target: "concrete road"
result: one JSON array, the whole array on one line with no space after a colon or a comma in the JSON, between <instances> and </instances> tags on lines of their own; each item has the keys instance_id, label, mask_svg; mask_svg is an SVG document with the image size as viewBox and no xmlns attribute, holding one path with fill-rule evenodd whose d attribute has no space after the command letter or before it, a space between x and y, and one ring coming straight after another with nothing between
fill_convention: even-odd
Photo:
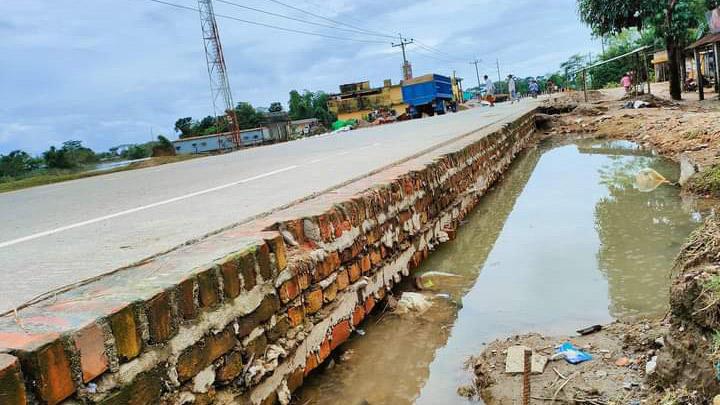
<instances>
[{"instance_id":1,"label":"concrete road","mask_svg":"<svg viewBox=\"0 0 720 405\"><path fill-rule=\"evenodd\" d=\"M318 137L139 170L123 172L0 194L0 265L4 278L0 286L0 311L11 309L41 293L126 266L190 240L383 167L469 132L483 128L522 110L530 110L538 101L525 99L520 105L500 104L494 108L486 107L448 115Z\"/></svg>"}]
</instances>

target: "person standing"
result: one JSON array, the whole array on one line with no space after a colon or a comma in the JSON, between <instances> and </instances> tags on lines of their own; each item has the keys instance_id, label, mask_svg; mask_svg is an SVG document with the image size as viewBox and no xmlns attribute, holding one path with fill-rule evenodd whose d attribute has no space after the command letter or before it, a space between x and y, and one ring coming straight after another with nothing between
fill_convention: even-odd
<instances>
[{"instance_id":1,"label":"person standing","mask_svg":"<svg viewBox=\"0 0 720 405\"><path fill-rule=\"evenodd\" d=\"M518 96L516 88L516 82L512 74L510 74L507 81L508 85L508 91L510 95L511 103L512 104L516 101L520 102L520 98Z\"/></svg>"},{"instance_id":2,"label":"person standing","mask_svg":"<svg viewBox=\"0 0 720 405\"><path fill-rule=\"evenodd\" d=\"M494 107L495 103L495 96L494 98L495 91L495 87L493 81L487 76L489 75L484 75L485 85L485 95L486 101L488 101L489 102L491 107Z\"/></svg>"},{"instance_id":3,"label":"person standing","mask_svg":"<svg viewBox=\"0 0 720 405\"><path fill-rule=\"evenodd\" d=\"M629 72L622 77L620 84L624 87L625 91L626 94L630 93L630 89L632 85L632 80Z\"/></svg>"}]
</instances>

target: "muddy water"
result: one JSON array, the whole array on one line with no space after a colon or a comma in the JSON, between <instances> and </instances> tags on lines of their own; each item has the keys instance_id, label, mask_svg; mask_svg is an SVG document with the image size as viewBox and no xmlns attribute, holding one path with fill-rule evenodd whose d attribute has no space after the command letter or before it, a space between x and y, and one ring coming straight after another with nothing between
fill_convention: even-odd
<instances>
[{"instance_id":1,"label":"muddy water","mask_svg":"<svg viewBox=\"0 0 720 405\"><path fill-rule=\"evenodd\" d=\"M363 324L365 335L355 334L329 366L307 378L298 398L298 404L451 404L468 402L456 395L456 387L469 379L462 365L467 356L481 352L484 342L516 333L537 331L548 334L570 334L577 328L618 318L660 316L667 311L669 276L672 260L689 233L699 225L700 216L689 203L683 203L675 186L664 185L649 193L641 193L632 185L637 171L650 167L673 181L679 175L676 165L647 153L628 143L588 141L567 145L546 145L526 152L470 215L455 240L438 248L417 272L440 271L460 276L435 279L429 293L437 294L431 310L420 316L400 316L378 313ZM414 289L407 283L405 290Z\"/></svg>"}]
</instances>

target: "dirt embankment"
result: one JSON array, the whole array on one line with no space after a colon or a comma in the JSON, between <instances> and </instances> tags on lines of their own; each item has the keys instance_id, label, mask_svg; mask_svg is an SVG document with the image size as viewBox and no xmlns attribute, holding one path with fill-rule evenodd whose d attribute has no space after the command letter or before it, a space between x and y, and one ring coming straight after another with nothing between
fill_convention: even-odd
<instances>
[{"instance_id":1,"label":"dirt embankment","mask_svg":"<svg viewBox=\"0 0 720 405\"><path fill-rule=\"evenodd\" d=\"M693 233L681 250L674 267L670 299L671 312L664 319L645 322L618 322L604 327L602 331L586 336L548 338L533 334L492 342L479 357L471 358L467 364L474 374L474 384L459 388L460 395L481 397L488 404L519 404L523 376L506 374L505 365L508 349L517 345L529 347L537 354L550 357L558 344L570 342L592 355L594 360L572 366L563 360L549 362L544 373L531 376L533 403L634 404L710 404L720 392L720 221L711 216L702 227ZM629 99L610 99L594 92L589 103L581 103L576 99L560 99L545 106L536 119L545 137L557 139L584 137L629 140L681 163L684 171L698 171L682 186L685 193L706 197L720 197L720 111L694 103L677 103L651 96Z\"/></svg>"}]
</instances>

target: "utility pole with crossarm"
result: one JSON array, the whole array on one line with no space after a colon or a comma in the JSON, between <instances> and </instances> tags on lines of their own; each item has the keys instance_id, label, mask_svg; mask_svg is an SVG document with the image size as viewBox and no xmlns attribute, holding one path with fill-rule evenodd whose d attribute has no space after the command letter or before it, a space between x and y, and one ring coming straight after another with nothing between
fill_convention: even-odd
<instances>
[{"instance_id":1,"label":"utility pole with crossarm","mask_svg":"<svg viewBox=\"0 0 720 405\"><path fill-rule=\"evenodd\" d=\"M392 47L401 47L403 56L403 80L409 80L413 77L411 64L408 62L405 49L406 45L412 44L414 41L411 37L411 39L404 38L401 33L399 35L400 41L398 44L392 43Z\"/></svg>"}]
</instances>

